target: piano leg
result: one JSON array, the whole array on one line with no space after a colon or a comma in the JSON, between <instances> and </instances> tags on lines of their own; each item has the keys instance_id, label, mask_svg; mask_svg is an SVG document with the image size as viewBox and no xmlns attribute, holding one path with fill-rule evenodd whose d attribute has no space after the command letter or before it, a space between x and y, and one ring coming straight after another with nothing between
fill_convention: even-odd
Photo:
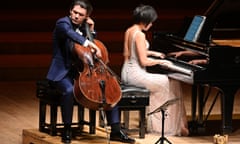
<instances>
[{"instance_id":1,"label":"piano leg","mask_svg":"<svg viewBox=\"0 0 240 144\"><path fill-rule=\"evenodd\" d=\"M193 122L197 120L196 116L196 112L197 100L197 85L193 84L195 85L192 85L192 120Z\"/></svg>"},{"instance_id":2,"label":"piano leg","mask_svg":"<svg viewBox=\"0 0 240 144\"><path fill-rule=\"evenodd\" d=\"M221 110L222 116L221 114L222 120L222 134L227 134L231 133L233 129L232 124L233 105L234 103L234 97L238 89L238 86L232 86L226 85L224 86L222 85L218 87L223 91L223 94L221 98Z\"/></svg>"},{"instance_id":3,"label":"piano leg","mask_svg":"<svg viewBox=\"0 0 240 144\"><path fill-rule=\"evenodd\" d=\"M233 107L234 101L234 97L239 87L239 86L222 85L218 85L220 86L216 86L222 91L221 98L221 109L222 129L221 133L224 134L228 134L232 132L233 131L232 122ZM204 131L204 123L205 123L203 119L204 95L204 87L203 85L199 85L195 84L193 85L192 86L192 120L189 125L191 134L195 134L200 133ZM197 105L197 101L198 103L198 116L196 115Z\"/></svg>"},{"instance_id":4,"label":"piano leg","mask_svg":"<svg viewBox=\"0 0 240 144\"><path fill-rule=\"evenodd\" d=\"M193 134L197 134L201 133L205 131L203 124L203 109L204 101L203 103L204 91L204 87L203 85L193 84L192 87L192 118L191 122L189 124L190 133ZM198 115L196 114L197 108L198 105Z\"/></svg>"},{"instance_id":5,"label":"piano leg","mask_svg":"<svg viewBox=\"0 0 240 144\"><path fill-rule=\"evenodd\" d=\"M204 118L203 117L204 113L203 115L203 109L205 104L204 103L205 89L203 85L199 85L198 88L198 93L197 91L198 95L198 120L199 124L203 125L202 124L204 123Z\"/></svg>"},{"instance_id":6,"label":"piano leg","mask_svg":"<svg viewBox=\"0 0 240 144\"><path fill-rule=\"evenodd\" d=\"M192 97L191 101L192 99L191 105L192 103L191 108L191 114L192 118L188 125L189 125L189 130L191 135L196 134L198 131L198 124L196 114L197 99L197 95L196 93L197 89L197 85L193 84L192 87Z\"/></svg>"}]
</instances>

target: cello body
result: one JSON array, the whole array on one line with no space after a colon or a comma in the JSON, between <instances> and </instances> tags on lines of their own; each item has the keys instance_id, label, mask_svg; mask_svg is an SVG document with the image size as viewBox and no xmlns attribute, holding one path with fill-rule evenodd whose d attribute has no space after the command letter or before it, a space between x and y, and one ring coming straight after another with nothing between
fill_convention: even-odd
<instances>
[{"instance_id":1,"label":"cello body","mask_svg":"<svg viewBox=\"0 0 240 144\"><path fill-rule=\"evenodd\" d=\"M90 108L88 109L98 110L102 107L105 111L110 109L118 103L121 98L121 88L119 83L117 77L112 74L106 64L107 64L109 60L108 57L108 53L106 47L98 40L94 39L94 43L100 48L102 55L101 59L94 57L94 55L89 47L84 47L80 45L75 43L74 47L74 51L77 55L79 59L83 61L84 68L82 72L79 72L79 76L75 79L74 84L74 95L77 102L78 102L85 107Z\"/></svg>"}]
</instances>

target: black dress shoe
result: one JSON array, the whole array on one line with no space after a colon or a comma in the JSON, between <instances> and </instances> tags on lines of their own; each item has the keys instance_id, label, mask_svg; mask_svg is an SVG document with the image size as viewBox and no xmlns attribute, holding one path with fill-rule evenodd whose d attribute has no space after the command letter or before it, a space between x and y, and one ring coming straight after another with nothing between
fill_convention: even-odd
<instances>
[{"instance_id":1,"label":"black dress shoe","mask_svg":"<svg viewBox=\"0 0 240 144\"><path fill-rule=\"evenodd\" d=\"M65 126L64 129L62 136L62 142L65 144L70 144L71 142L72 134L71 130L71 126Z\"/></svg>"},{"instance_id":2,"label":"black dress shoe","mask_svg":"<svg viewBox=\"0 0 240 144\"><path fill-rule=\"evenodd\" d=\"M125 134L121 129L120 131L116 133L112 133L111 131L110 136L110 140L123 142L124 143L131 143L131 144L135 143L135 140L127 136L127 134Z\"/></svg>"}]
</instances>

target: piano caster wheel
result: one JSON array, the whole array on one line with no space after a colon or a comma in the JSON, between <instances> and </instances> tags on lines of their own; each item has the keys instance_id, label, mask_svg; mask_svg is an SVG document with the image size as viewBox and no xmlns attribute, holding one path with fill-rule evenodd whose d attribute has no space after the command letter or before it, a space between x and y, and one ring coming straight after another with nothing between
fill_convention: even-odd
<instances>
[{"instance_id":1,"label":"piano caster wheel","mask_svg":"<svg viewBox=\"0 0 240 144\"><path fill-rule=\"evenodd\" d=\"M206 129L203 127L199 127L192 129L193 128L188 129L190 130L190 136L199 135L204 135L206 133Z\"/></svg>"},{"instance_id":2,"label":"piano caster wheel","mask_svg":"<svg viewBox=\"0 0 240 144\"><path fill-rule=\"evenodd\" d=\"M203 125L202 127L198 127L198 129L197 130L199 135L202 135L206 133L206 129Z\"/></svg>"},{"instance_id":3,"label":"piano caster wheel","mask_svg":"<svg viewBox=\"0 0 240 144\"><path fill-rule=\"evenodd\" d=\"M229 134L233 132L231 125L230 127L228 127L227 126L223 128L222 133L223 134Z\"/></svg>"},{"instance_id":4,"label":"piano caster wheel","mask_svg":"<svg viewBox=\"0 0 240 144\"><path fill-rule=\"evenodd\" d=\"M205 133L206 131L206 129L204 125L200 124L196 121L193 121L189 123L189 127L190 135L201 135Z\"/></svg>"}]
</instances>

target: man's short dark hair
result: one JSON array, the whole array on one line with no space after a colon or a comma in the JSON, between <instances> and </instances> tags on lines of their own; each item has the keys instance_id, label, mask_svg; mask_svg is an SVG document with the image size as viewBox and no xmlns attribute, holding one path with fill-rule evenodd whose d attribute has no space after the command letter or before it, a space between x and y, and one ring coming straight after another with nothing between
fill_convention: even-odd
<instances>
[{"instance_id":1,"label":"man's short dark hair","mask_svg":"<svg viewBox=\"0 0 240 144\"><path fill-rule=\"evenodd\" d=\"M70 10L72 10L75 5L79 5L83 8L87 10L87 15L90 15L92 13L93 9L92 5L91 4L88 0L73 0L70 6Z\"/></svg>"}]
</instances>

